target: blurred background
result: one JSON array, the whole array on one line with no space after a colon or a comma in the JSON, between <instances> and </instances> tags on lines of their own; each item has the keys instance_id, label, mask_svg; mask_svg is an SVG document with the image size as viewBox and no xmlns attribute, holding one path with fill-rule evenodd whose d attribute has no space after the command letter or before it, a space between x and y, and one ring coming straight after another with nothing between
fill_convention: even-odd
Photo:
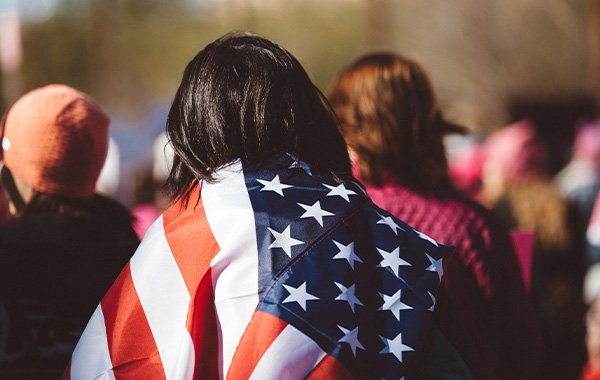
<instances>
[{"instance_id":1,"label":"blurred background","mask_svg":"<svg viewBox=\"0 0 600 380\"><path fill-rule=\"evenodd\" d=\"M600 0L497 0L485 2L474 0L420 0L16 0L0 0L0 88L0 112L25 92L48 83L65 83L90 94L108 111L112 120L111 134L120 152L116 159L120 180L114 187L117 198L129 205L134 201L134 189L152 165L152 143L164 128L167 112L186 63L204 46L225 33L235 30L248 30L272 39L296 55L319 87L325 91L337 73L365 51L391 50L416 58L428 71L447 118L482 136L523 116L534 119L541 135L551 147L551 171L556 172L569 160L574 127L583 120L594 120L600 93Z\"/></svg>"}]
</instances>

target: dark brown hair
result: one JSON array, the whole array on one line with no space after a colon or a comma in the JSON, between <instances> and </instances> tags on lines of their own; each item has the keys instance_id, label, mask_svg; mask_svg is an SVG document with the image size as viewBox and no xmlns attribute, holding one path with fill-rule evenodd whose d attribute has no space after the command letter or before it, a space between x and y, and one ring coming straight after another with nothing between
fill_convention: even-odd
<instances>
[{"instance_id":1,"label":"dark brown hair","mask_svg":"<svg viewBox=\"0 0 600 380\"><path fill-rule=\"evenodd\" d=\"M446 131L460 129L444 121L436 101L429 79L421 66L414 61L397 54L385 53L364 55L343 71L333 84L329 93L329 100L340 121L340 128L349 146L358 156L358 176L366 183L377 186L390 179L404 185L424 191L433 191L441 185L449 184L446 160L442 137Z\"/></svg>"},{"instance_id":2,"label":"dark brown hair","mask_svg":"<svg viewBox=\"0 0 600 380\"><path fill-rule=\"evenodd\" d=\"M335 117L325 98L313 84L300 64L288 51L266 39L246 33L227 35L208 45L193 58L186 68L168 116L167 133L175 152L174 162L167 183L174 197L186 197L193 186L198 183L193 179L202 179L209 182L217 180L214 175L216 171L238 159L251 163L261 163L277 152L287 153L310 164L314 173L335 178L343 179L351 176L349 159L344 141L337 128Z\"/></svg>"}]
</instances>

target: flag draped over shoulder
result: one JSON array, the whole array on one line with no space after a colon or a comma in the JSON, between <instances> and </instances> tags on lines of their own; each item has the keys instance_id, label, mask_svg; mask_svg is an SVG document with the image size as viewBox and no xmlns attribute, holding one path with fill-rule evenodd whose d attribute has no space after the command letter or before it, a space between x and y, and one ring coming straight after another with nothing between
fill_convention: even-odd
<instances>
[{"instance_id":1,"label":"flag draped over shoulder","mask_svg":"<svg viewBox=\"0 0 600 380\"><path fill-rule=\"evenodd\" d=\"M338 183L311 175L310 168L285 154L258 168L237 162L218 172L219 182L197 185L188 203L176 202L152 225L130 262L123 270L92 316L72 356L64 378L81 379L162 379L201 379L400 378L414 370L435 303L435 296L442 274L442 259L451 251L374 206L357 183Z\"/></svg>"}]
</instances>

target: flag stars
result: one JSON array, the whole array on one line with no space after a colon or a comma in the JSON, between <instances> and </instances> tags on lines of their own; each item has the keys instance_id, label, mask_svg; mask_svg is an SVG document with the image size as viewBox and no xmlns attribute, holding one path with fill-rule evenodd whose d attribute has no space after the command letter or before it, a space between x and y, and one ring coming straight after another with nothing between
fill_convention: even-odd
<instances>
[{"instance_id":1,"label":"flag stars","mask_svg":"<svg viewBox=\"0 0 600 380\"><path fill-rule=\"evenodd\" d=\"M284 196L283 191L285 189L292 187L291 185L283 184L280 181L279 175L277 175L270 181L258 179L256 180L263 185L263 188L259 190L262 191L272 191L280 195L280 196Z\"/></svg>"},{"instance_id":2,"label":"flag stars","mask_svg":"<svg viewBox=\"0 0 600 380\"><path fill-rule=\"evenodd\" d=\"M348 202L350 202L349 195L357 195L354 191L346 189L345 185L344 184L340 184L337 186L331 186L326 184L322 184L329 189L330 189L330 192L325 196L339 196Z\"/></svg>"},{"instance_id":3,"label":"flag stars","mask_svg":"<svg viewBox=\"0 0 600 380\"><path fill-rule=\"evenodd\" d=\"M269 249L274 248L281 248L291 259L291 247L305 243L301 241L296 239L295 239L290 236L290 226L288 225L286 229L282 232L278 232L272 228L268 227L268 229L276 240L269 246Z\"/></svg>"},{"instance_id":4,"label":"flag stars","mask_svg":"<svg viewBox=\"0 0 600 380\"><path fill-rule=\"evenodd\" d=\"M289 169L303 169L308 175L312 176L312 174L311 169L309 165L302 161L295 161L290 165Z\"/></svg>"},{"instance_id":5,"label":"flag stars","mask_svg":"<svg viewBox=\"0 0 600 380\"><path fill-rule=\"evenodd\" d=\"M405 231L405 230L400 227L393 219L392 217L388 216L384 216L380 214L378 214L381 218L377 223L377 224L381 224L389 226L396 235L398 235L398 229Z\"/></svg>"},{"instance_id":6,"label":"flag stars","mask_svg":"<svg viewBox=\"0 0 600 380\"><path fill-rule=\"evenodd\" d=\"M351 268L354 270L354 263L357 262L363 263L363 260L358 256L356 254L354 250L354 241L347 245L345 245L334 240L333 243L338 247L339 251L332 259L343 259L347 260Z\"/></svg>"},{"instance_id":7,"label":"flag stars","mask_svg":"<svg viewBox=\"0 0 600 380\"><path fill-rule=\"evenodd\" d=\"M394 294L390 296L383 293L379 293L384 300L384 304L380 307L379 311L391 311L398 321L400 321L400 312L403 310L410 310L414 308L410 306L401 302L401 290L399 290Z\"/></svg>"},{"instance_id":8,"label":"flag stars","mask_svg":"<svg viewBox=\"0 0 600 380\"><path fill-rule=\"evenodd\" d=\"M426 310L433 312L436 302L436 297L432 293L428 291L429 292L427 292L429 296L432 303L432 305Z\"/></svg>"},{"instance_id":9,"label":"flag stars","mask_svg":"<svg viewBox=\"0 0 600 380\"><path fill-rule=\"evenodd\" d=\"M345 328L341 326L337 325L337 327L341 330L344 336L338 340L342 343L347 343L349 346L355 358L356 356L356 349L359 348L364 350L363 346L360 342L358 338L358 327L351 330Z\"/></svg>"},{"instance_id":10,"label":"flag stars","mask_svg":"<svg viewBox=\"0 0 600 380\"><path fill-rule=\"evenodd\" d=\"M419 231L414 231L423 239L428 241L437 247L439 247L439 245L437 242L427 235Z\"/></svg>"},{"instance_id":11,"label":"flag stars","mask_svg":"<svg viewBox=\"0 0 600 380\"><path fill-rule=\"evenodd\" d=\"M305 210L304 214L299 217L302 218L308 218L312 217L319 223L322 228L323 226L323 216L332 216L335 214L322 209L320 205L320 201L316 201L312 206L299 203L297 204Z\"/></svg>"},{"instance_id":12,"label":"flag stars","mask_svg":"<svg viewBox=\"0 0 600 380\"><path fill-rule=\"evenodd\" d=\"M347 301L353 313L355 312L355 305L364 306L360 300L356 297L355 292L355 284L347 288L342 284L334 282L337 287L341 290L341 294L336 297L335 300Z\"/></svg>"},{"instance_id":13,"label":"flag stars","mask_svg":"<svg viewBox=\"0 0 600 380\"><path fill-rule=\"evenodd\" d=\"M426 255L432 264L430 266L425 269L428 271L435 272L439 275L440 282L443 275L444 270L443 269L443 259L439 258L441 259L436 260L427 254Z\"/></svg>"},{"instance_id":14,"label":"flag stars","mask_svg":"<svg viewBox=\"0 0 600 380\"><path fill-rule=\"evenodd\" d=\"M391 354L395 356L402 364L403 360L403 353L406 352L414 351L414 349L407 345L403 344L402 339L402 333L399 333L394 339L390 339L380 336L380 338L386 346L379 352L382 354Z\"/></svg>"},{"instance_id":15,"label":"flag stars","mask_svg":"<svg viewBox=\"0 0 600 380\"><path fill-rule=\"evenodd\" d=\"M282 303L296 302L306 312L306 306L307 301L314 300L319 300L319 298L307 292L306 287L306 281L299 286L299 287L295 288L291 286L283 284L283 287L290 293L287 298L282 301Z\"/></svg>"},{"instance_id":16,"label":"flag stars","mask_svg":"<svg viewBox=\"0 0 600 380\"><path fill-rule=\"evenodd\" d=\"M389 267L398 278L399 274L399 266L411 266L411 264L401 258L400 257L400 250L401 249L397 248L390 252L377 248L378 251L383 258L378 267Z\"/></svg>"}]
</instances>

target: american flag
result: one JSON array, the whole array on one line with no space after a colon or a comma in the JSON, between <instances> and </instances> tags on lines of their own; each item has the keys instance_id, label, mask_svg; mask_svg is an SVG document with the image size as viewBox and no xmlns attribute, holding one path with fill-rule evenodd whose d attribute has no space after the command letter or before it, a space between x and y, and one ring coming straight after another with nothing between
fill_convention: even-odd
<instances>
[{"instance_id":1,"label":"american flag","mask_svg":"<svg viewBox=\"0 0 600 380\"><path fill-rule=\"evenodd\" d=\"M76 379L167 379L214 378L241 379L360 378L399 379L412 373L429 327L437 289L443 272L442 259L451 251L376 207L356 182L337 183L312 174L309 166L286 155L281 155L258 167L237 162L218 172L219 182L197 185L188 203L176 202L152 225L135 254L94 312L74 352L64 377Z\"/></svg>"}]
</instances>

